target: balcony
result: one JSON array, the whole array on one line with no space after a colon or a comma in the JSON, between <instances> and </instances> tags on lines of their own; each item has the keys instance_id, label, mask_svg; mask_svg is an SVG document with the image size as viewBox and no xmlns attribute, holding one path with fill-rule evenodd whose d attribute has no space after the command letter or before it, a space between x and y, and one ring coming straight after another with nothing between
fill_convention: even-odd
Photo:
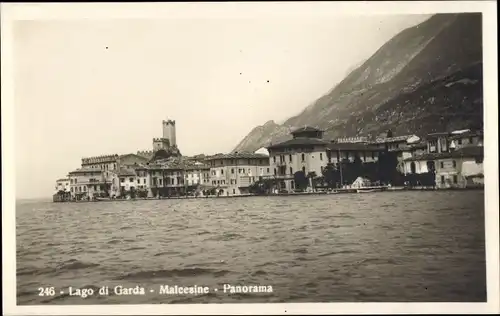
<instances>
[{"instance_id":1,"label":"balcony","mask_svg":"<svg viewBox=\"0 0 500 316\"><path fill-rule=\"evenodd\" d=\"M275 165L278 167L286 167L286 161L277 161Z\"/></svg>"}]
</instances>

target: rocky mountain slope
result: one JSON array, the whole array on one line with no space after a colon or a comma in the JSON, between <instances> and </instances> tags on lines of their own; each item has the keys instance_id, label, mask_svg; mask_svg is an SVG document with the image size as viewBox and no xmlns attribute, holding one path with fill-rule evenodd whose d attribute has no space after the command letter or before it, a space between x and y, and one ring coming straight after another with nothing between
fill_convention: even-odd
<instances>
[{"instance_id":1,"label":"rocky mountain slope","mask_svg":"<svg viewBox=\"0 0 500 316\"><path fill-rule=\"evenodd\" d=\"M387 42L366 61L329 92L305 108L303 112L279 125L271 121L252 130L236 147L233 151L253 151L263 146L288 139L290 130L306 125L318 127L325 130L325 138L332 139L339 137L361 135L365 136L376 135L390 128L395 134L412 133L422 136L431 132L467 128L481 128L483 120L482 65L482 21L480 13L465 13L461 14L438 14L418 25L404 30Z\"/></svg>"}]
</instances>

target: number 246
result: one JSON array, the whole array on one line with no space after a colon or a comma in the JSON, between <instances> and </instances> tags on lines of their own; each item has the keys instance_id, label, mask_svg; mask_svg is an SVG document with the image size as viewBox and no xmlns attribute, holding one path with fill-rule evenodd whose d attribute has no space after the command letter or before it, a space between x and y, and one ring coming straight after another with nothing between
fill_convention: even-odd
<instances>
[{"instance_id":1,"label":"number 246","mask_svg":"<svg viewBox=\"0 0 500 316\"><path fill-rule=\"evenodd\" d=\"M38 287L39 294L37 295L42 296L53 296L55 295L55 291L54 287L45 287L47 288L40 287L39 289Z\"/></svg>"}]
</instances>

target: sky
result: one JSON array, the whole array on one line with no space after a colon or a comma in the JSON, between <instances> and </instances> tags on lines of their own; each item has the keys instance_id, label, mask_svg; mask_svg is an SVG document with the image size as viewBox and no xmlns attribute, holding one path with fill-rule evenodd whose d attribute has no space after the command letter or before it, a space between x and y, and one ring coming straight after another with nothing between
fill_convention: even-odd
<instances>
[{"instance_id":1,"label":"sky","mask_svg":"<svg viewBox=\"0 0 500 316\"><path fill-rule=\"evenodd\" d=\"M53 194L55 181L80 166L81 158L97 155L134 153L138 150L151 150L153 137L162 137L162 120L175 119L178 146L183 155L211 154L231 151L253 128L270 120L281 122L298 113L341 81L352 68L368 58L389 39L404 29L424 21L429 15L373 16L299 17L230 19L208 18L113 20L36 20L16 21L13 29L14 83L16 162L16 197L21 198L47 197Z\"/></svg>"}]
</instances>

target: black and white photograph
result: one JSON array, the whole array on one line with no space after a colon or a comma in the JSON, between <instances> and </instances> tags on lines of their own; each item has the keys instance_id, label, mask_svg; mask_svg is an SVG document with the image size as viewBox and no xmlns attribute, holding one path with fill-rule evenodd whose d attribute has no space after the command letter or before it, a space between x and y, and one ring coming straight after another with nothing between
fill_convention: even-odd
<instances>
[{"instance_id":1,"label":"black and white photograph","mask_svg":"<svg viewBox=\"0 0 500 316\"><path fill-rule=\"evenodd\" d=\"M394 312L445 313L499 313L498 115L496 2L312 2L211 2L111 4L2 4L2 83L2 126L3 294L9 299L7 315L97 313L277 314ZM397 305L369 305L363 303L384 303Z\"/></svg>"}]
</instances>

